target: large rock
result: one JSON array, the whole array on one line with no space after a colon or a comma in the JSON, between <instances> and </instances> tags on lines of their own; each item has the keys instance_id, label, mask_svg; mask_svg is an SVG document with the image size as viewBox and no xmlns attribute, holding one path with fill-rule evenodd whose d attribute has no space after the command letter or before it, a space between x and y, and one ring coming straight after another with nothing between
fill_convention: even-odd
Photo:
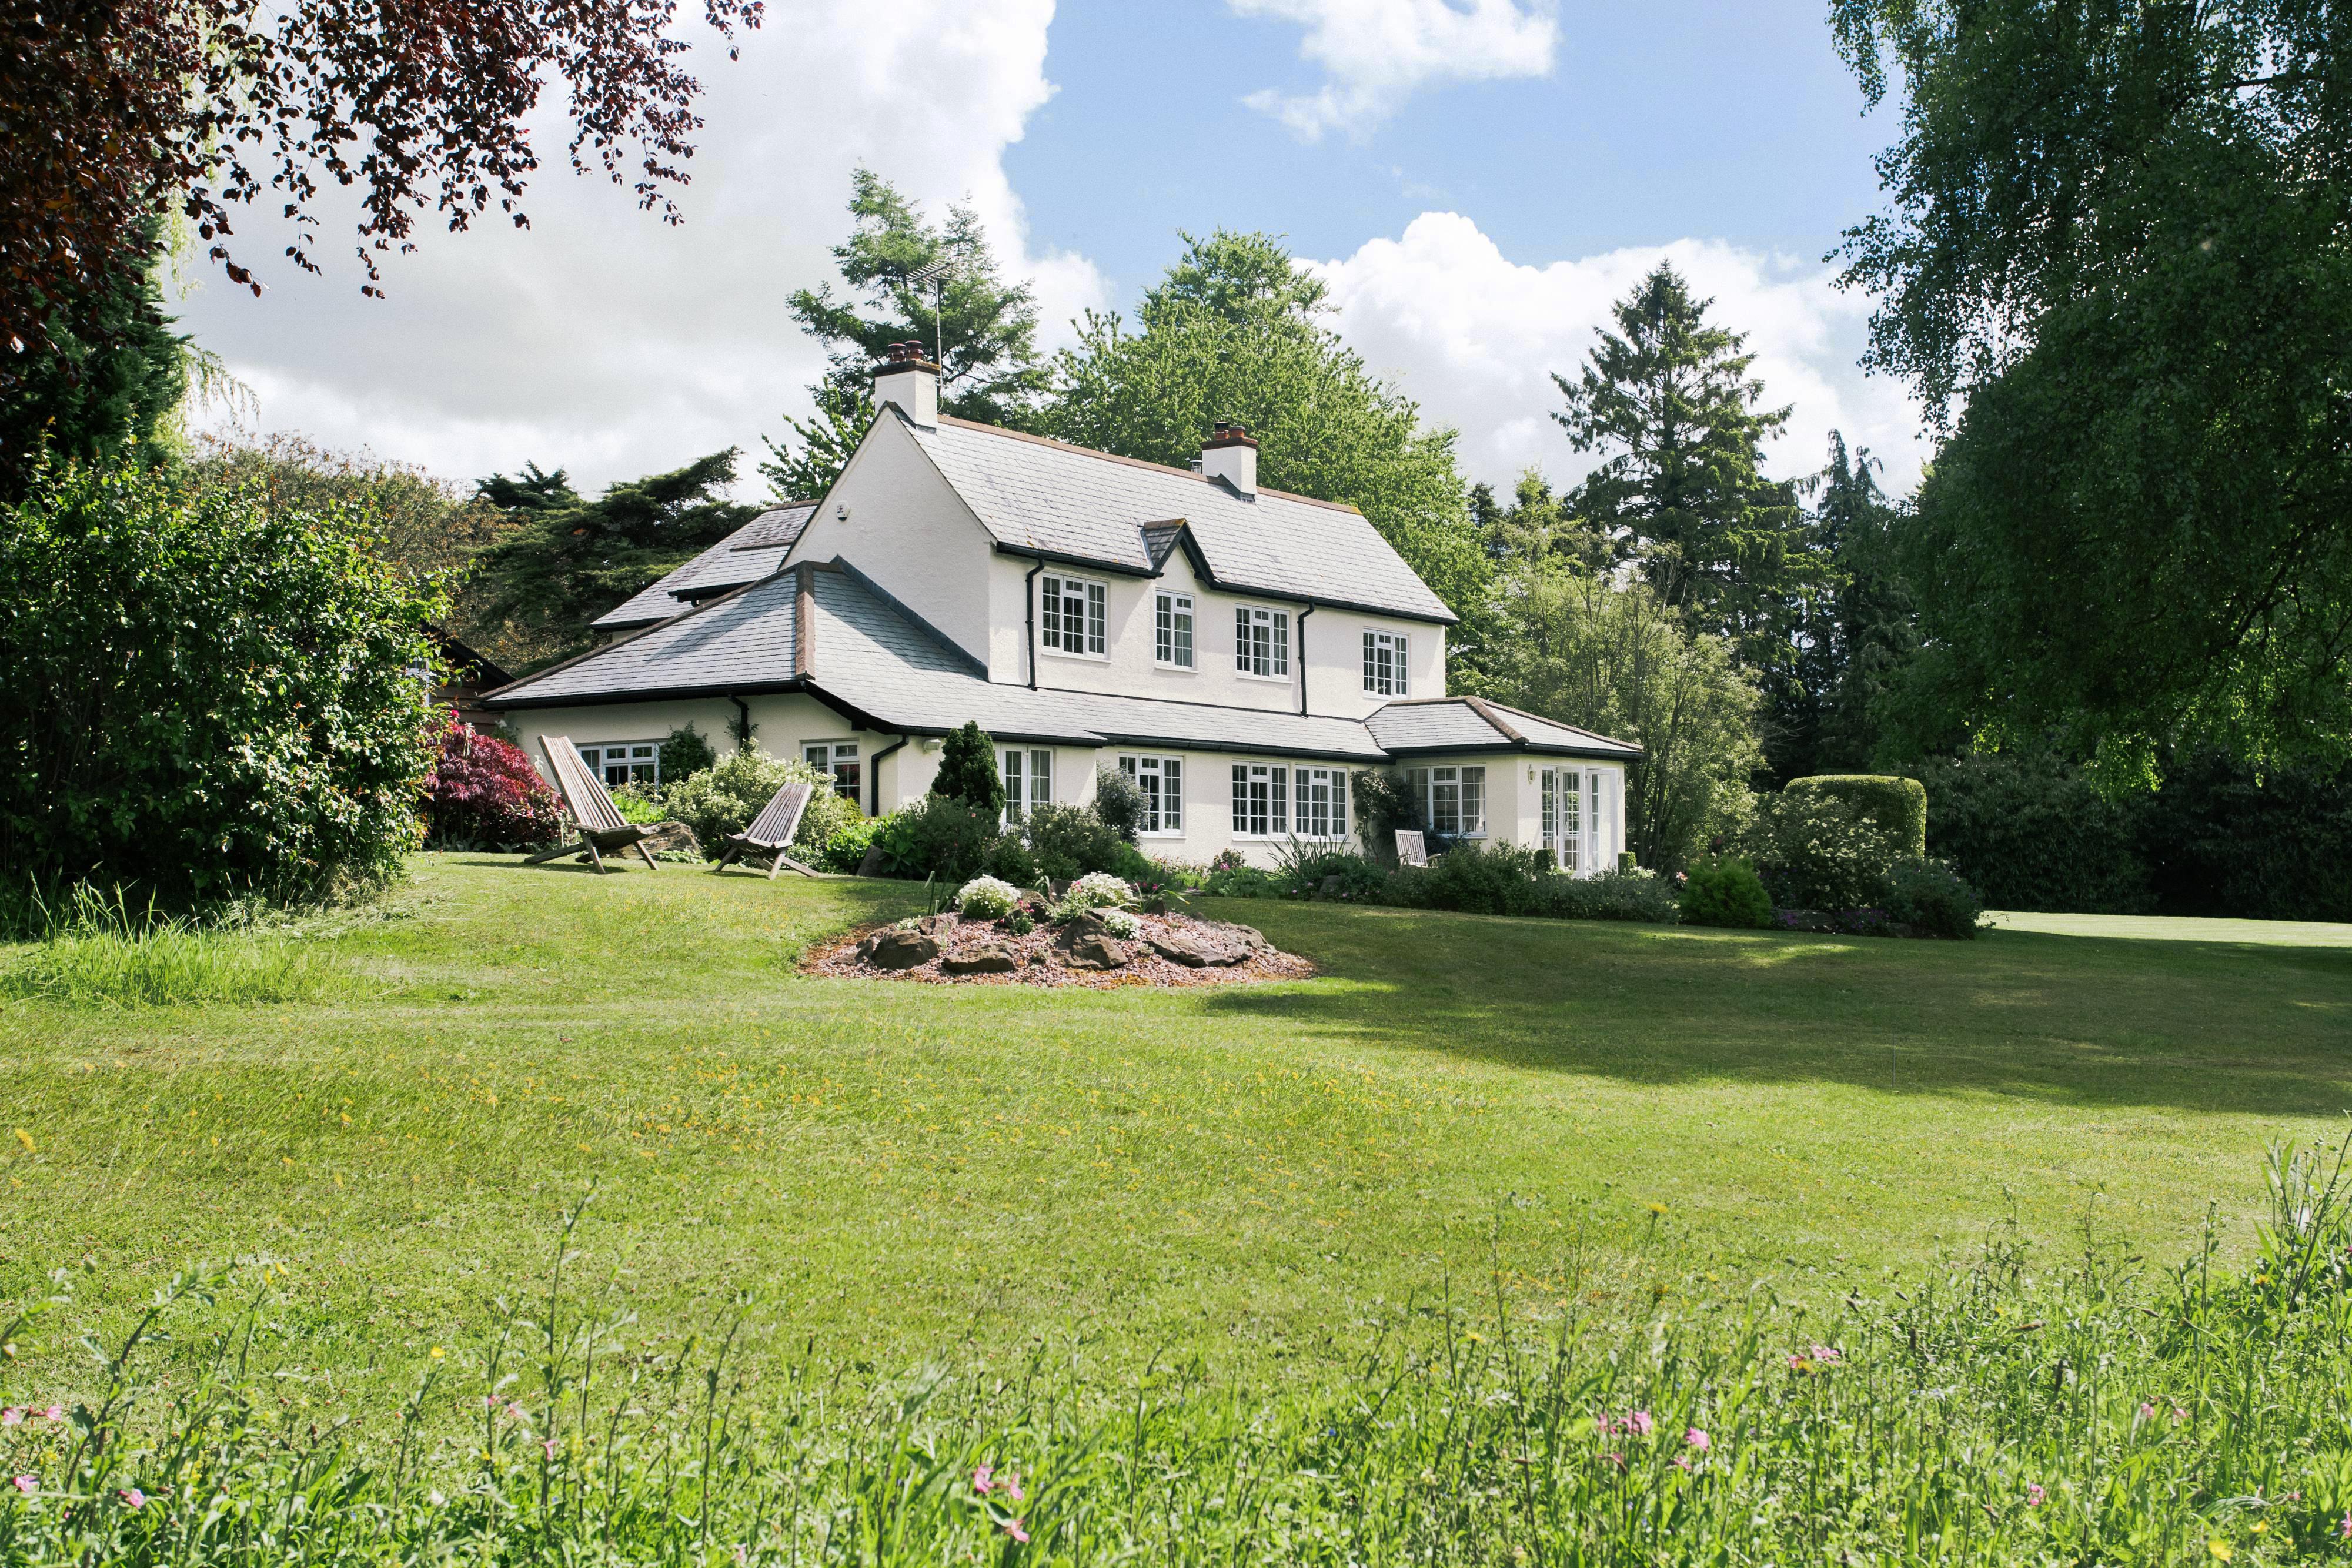
<instances>
[{"instance_id":1,"label":"large rock","mask_svg":"<svg viewBox=\"0 0 2352 1568\"><path fill-rule=\"evenodd\" d=\"M696 860L703 858L703 851L691 827L682 821L667 821L652 826L643 843L646 849L657 856L667 854Z\"/></svg>"},{"instance_id":2,"label":"large rock","mask_svg":"<svg viewBox=\"0 0 2352 1568\"><path fill-rule=\"evenodd\" d=\"M1250 956L1251 948L1244 940L1224 938L1214 933L1171 930L1147 935L1144 939L1162 958L1189 967L1224 967L1241 963Z\"/></svg>"},{"instance_id":3,"label":"large rock","mask_svg":"<svg viewBox=\"0 0 2352 1568\"><path fill-rule=\"evenodd\" d=\"M1132 960L1127 946L1118 940L1103 934L1087 934L1070 941L1065 948L1063 961L1069 968L1089 970L1113 970L1124 967Z\"/></svg>"},{"instance_id":4,"label":"large rock","mask_svg":"<svg viewBox=\"0 0 2352 1568\"><path fill-rule=\"evenodd\" d=\"M941 964L942 972L958 975L1011 973L1019 967L1019 960L1013 952L1002 943L989 942L946 957Z\"/></svg>"},{"instance_id":5,"label":"large rock","mask_svg":"<svg viewBox=\"0 0 2352 1568\"><path fill-rule=\"evenodd\" d=\"M871 936L860 946L860 957L873 967L887 970L910 969L939 956L939 943L931 937L919 932L892 928Z\"/></svg>"}]
</instances>

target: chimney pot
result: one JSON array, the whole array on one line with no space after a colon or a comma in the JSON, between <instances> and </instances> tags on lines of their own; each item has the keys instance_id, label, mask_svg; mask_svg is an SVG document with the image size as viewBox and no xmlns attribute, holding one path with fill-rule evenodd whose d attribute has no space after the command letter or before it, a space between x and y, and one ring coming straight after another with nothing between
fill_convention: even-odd
<instances>
[{"instance_id":1,"label":"chimney pot","mask_svg":"<svg viewBox=\"0 0 2352 1568\"><path fill-rule=\"evenodd\" d=\"M1254 499L1258 490L1256 475L1258 443L1248 435L1245 426L1231 422L1216 422L1212 437L1203 445L1199 469L1209 478L1223 480L1244 497Z\"/></svg>"},{"instance_id":2,"label":"chimney pot","mask_svg":"<svg viewBox=\"0 0 2352 1568\"><path fill-rule=\"evenodd\" d=\"M873 396L877 409L896 404L917 427L930 429L939 423L939 369L924 359L919 343L912 340L887 344L885 361L877 367L873 379Z\"/></svg>"}]
</instances>

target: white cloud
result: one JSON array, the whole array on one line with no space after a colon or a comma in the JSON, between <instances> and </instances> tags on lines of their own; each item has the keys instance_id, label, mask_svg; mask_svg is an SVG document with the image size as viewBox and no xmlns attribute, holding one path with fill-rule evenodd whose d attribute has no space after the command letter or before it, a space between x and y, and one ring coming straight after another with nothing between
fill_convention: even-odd
<instances>
[{"instance_id":1,"label":"white cloud","mask_svg":"<svg viewBox=\"0 0 2352 1568\"><path fill-rule=\"evenodd\" d=\"M1925 454L1916 408L1900 385L1860 372L1867 305L1834 287L1827 268L1695 238L1536 267L1513 263L1467 216L1433 211L1415 218L1400 237L1371 240L1346 258L1312 265L1331 287L1339 330L1370 364L1421 403L1425 418L1458 427L1465 471L1506 490L1531 465L1562 484L1580 476L1598 459L1576 453L1549 414L1562 403L1550 374L1577 375L1611 309L1660 259L1673 262L1700 297L1714 298L1710 319L1746 334L1770 405L1792 404L1789 424L1767 450L1769 472L1788 478L1820 468L1832 428L1885 460L1886 487L1898 494L1916 483Z\"/></svg>"},{"instance_id":2,"label":"white cloud","mask_svg":"<svg viewBox=\"0 0 2352 1568\"><path fill-rule=\"evenodd\" d=\"M1008 270L1034 283L1048 339L1107 290L1086 257L1030 251L1022 205L1005 176L1003 155L1054 90L1044 71L1052 0L905 0L885 6L782 0L732 64L716 48L697 52L706 119L677 228L635 210L626 190L571 175L555 150L526 201L533 226L450 235L422 223L418 252L387 263L388 302L362 300L355 265L329 258L323 279L263 267L271 291L260 301L217 283L183 303L185 324L260 393L262 427L297 429L334 446L362 445L463 479L530 460L566 466L583 487L674 465L732 444L745 448L748 475L761 434L781 434L784 411L802 412L823 356L785 311L791 291L834 277L828 248L844 235L850 172L862 162L931 207L970 196ZM278 246L260 224L243 239L247 261L268 258ZM561 150L561 123L535 127L541 148Z\"/></svg>"},{"instance_id":3,"label":"white cloud","mask_svg":"<svg viewBox=\"0 0 2352 1568\"><path fill-rule=\"evenodd\" d=\"M1267 89L1247 96L1246 104L1276 117L1308 141L1335 130L1360 135L1424 86L1461 81L1548 76L1559 36L1549 0L1468 0L1463 6L1451 0L1228 0L1235 14L1295 22L1308 28L1299 51L1330 78L1318 91L1301 96Z\"/></svg>"}]
</instances>

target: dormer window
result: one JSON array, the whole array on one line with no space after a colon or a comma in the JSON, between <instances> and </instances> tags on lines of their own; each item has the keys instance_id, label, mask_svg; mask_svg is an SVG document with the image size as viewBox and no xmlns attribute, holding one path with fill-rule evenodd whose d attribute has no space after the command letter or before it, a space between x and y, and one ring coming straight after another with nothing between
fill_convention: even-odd
<instances>
[{"instance_id":1,"label":"dormer window","mask_svg":"<svg viewBox=\"0 0 2352 1568\"><path fill-rule=\"evenodd\" d=\"M1400 697L1408 695L1408 640L1406 634L1368 630L1362 635L1362 688L1367 695Z\"/></svg>"},{"instance_id":2,"label":"dormer window","mask_svg":"<svg viewBox=\"0 0 2352 1568\"><path fill-rule=\"evenodd\" d=\"M1046 574L1040 579L1041 610L1040 620L1041 640L1045 648L1067 653L1098 657L1106 654L1107 586L1101 582Z\"/></svg>"},{"instance_id":3,"label":"dormer window","mask_svg":"<svg viewBox=\"0 0 2352 1568\"><path fill-rule=\"evenodd\" d=\"M1290 672L1289 649L1290 617L1286 612L1242 605L1236 609L1236 667L1239 674L1259 678L1288 680Z\"/></svg>"}]
</instances>

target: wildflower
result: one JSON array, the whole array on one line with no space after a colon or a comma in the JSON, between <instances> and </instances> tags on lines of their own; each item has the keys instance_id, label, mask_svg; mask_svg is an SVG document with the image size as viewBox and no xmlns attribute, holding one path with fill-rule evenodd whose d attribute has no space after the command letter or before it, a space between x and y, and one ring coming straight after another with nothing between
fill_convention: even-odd
<instances>
[{"instance_id":1,"label":"wildflower","mask_svg":"<svg viewBox=\"0 0 2352 1568\"><path fill-rule=\"evenodd\" d=\"M554 1437L551 1437L543 1440L542 1447L546 1457L549 1460L552 1460L556 1454L558 1445Z\"/></svg>"},{"instance_id":2,"label":"wildflower","mask_svg":"<svg viewBox=\"0 0 2352 1568\"><path fill-rule=\"evenodd\" d=\"M431 1359L437 1360L444 1358L446 1352L445 1347L436 1345L431 1348L428 1354Z\"/></svg>"},{"instance_id":3,"label":"wildflower","mask_svg":"<svg viewBox=\"0 0 2352 1568\"><path fill-rule=\"evenodd\" d=\"M37 1489L37 1478L28 1474L14 1477L14 1485L24 1495L32 1496Z\"/></svg>"},{"instance_id":4,"label":"wildflower","mask_svg":"<svg viewBox=\"0 0 2352 1568\"><path fill-rule=\"evenodd\" d=\"M118 1495L125 1505L134 1511L142 1508L147 1500L145 1495L140 1489L135 1487L118 1490Z\"/></svg>"},{"instance_id":5,"label":"wildflower","mask_svg":"<svg viewBox=\"0 0 2352 1568\"><path fill-rule=\"evenodd\" d=\"M1016 1519L1005 1523L1003 1527L1007 1534L1018 1543L1028 1544L1030 1537L1020 1520Z\"/></svg>"},{"instance_id":6,"label":"wildflower","mask_svg":"<svg viewBox=\"0 0 2352 1568\"><path fill-rule=\"evenodd\" d=\"M1648 1437L1654 1429L1654 1423L1651 1414L1645 1410L1636 1410L1626 1419L1625 1427L1637 1437Z\"/></svg>"},{"instance_id":7,"label":"wildflower","mask_svg":"<svg viewBox=\"0 0 2352 1568\"><path fill-rule=\"evenodd\" d=\"M747 1556L746 1550L743 1544L739 1542L734 1545L733 1550L734 1560L740 1565L745 1563Z\"/></svg>"},{"instance_id":8,"label":"wildflower","mask_svg":"<svg viewBox=\"0 0 2352 1568\"><path fill-rule=\"evenodd\" d=\"M2226 1542L2217 1539L2209 1540L2208 1546L2209 1554L2218 1561L2225 1563L2230 1561L2233 1555L2233 1549Z\"/></svg>"},{"instance_id":9,"label":"wildflower","mask_svg":"<svg viewBox=\"0 0 2352 1568\"><path fill-rule=\"evenodd\" d=\"M1700 1428L1693 1427L1686 1430L1684 1439L1689 1448L1701 1452L1708 1450L1711 1447L1711 1439L1706 1432Z\"/></svg>"},{"instance_id":10,"label":"wildflower","mask_svg":"<svg viewBox=\"0 0 2352 1568\"><path fill-rule=\"evenodd\" d=\"M2345 1539L2352 1539L2352 1508L2348 1508L2339 1524L2339 1535Z\"/></svg>"},{"instance_id":11,"label":"wildflower","mask_svg":"<svg viewBox=\"0 0 2352 1568\"><path fill-rule=\"evenodd\" d=\"M2028 1507L2041 1507L2046 1500L2045 1490L2038 1483L2029 1482L2026 1487Z\"/></svg>"},{"instance_id":12,"label":"wildflower","mask_svg":"<svg viewBox=\"0 0 2352 1568\"><path fill-rule=\"evenodd\" d=\"M57 1422L64 1419L65 1412L62 1406L54 1404L43 1413L45 1418L52 1422Z\"/></svg>"},{"instance_id":13,"label":"wildflower","mask_svg":"<svg viewBox=\"0 0 2352 1568\"><path fill-rule=\"evenodd\" d=\"M975 1492L985 1497L992 1490L992 1468L984 1464L978 1467L973 1473L972 1483Z\"/></svg>"},{"instance_id":14,"label":"wildflower","mask_svg":"<svg viewBox=\"0 0 2352 1568\"><path fill-rule=\"evenodd\" d=\"M2138 1408L2137 1418L2144 1421L2151 1419L2156 1416L2156 1406L2151 1403L2144 1401Z\"/></svg>"},{"instance_id":15,"label":"wildflower","mask_svg":"<svg viewBox=\"0 0 2352 1568\"><path fill-rule=\"evenodd\" d=\"M1815 1344L1810 1348L1810 1358L1820 1364L1828 1365L1838 1364L1842 1360L1842 1354L1835 1348Z\"/></svg>"},{"instance_id":16,"label":"wildflower","mask_svg":"<svg viewBox=\"0 0 2352 1568\"><path fill-rule=\"evenodd\" d=\"M1007 1494L1013 1501L1019 1502L1025 1500L1017 1471L1008 1469L1004 1477L1003 1482Z\"/></svg>"},{"instance_id":17,"label":"wildflower","mask_svg":"<svg viewBox=\"0 0 2352 1568\"><path fill-rule=\"evenodd\" d=\"M0 1410L0 1427L15 1427L21 1423L25 1413L21 1408L11 1407Z\"/></svg>"}]
</instances>

